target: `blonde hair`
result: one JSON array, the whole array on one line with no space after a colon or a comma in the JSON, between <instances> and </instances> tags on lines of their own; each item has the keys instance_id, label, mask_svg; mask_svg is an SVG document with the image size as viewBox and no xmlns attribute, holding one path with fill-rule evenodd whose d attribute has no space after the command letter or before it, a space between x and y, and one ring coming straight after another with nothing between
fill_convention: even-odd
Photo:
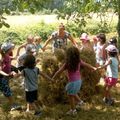
<instances>
[{"instance_id":1,"label":"blonde hair","mask_svg":"<svg viewBox=\"0 0 120 120\"><path fill-rule=\"evenodd\" d=\"M39 36L35 36L34 39L35 42L38 42L40 40L41 42L41 37Z\"/></svg>"}]
</instances>

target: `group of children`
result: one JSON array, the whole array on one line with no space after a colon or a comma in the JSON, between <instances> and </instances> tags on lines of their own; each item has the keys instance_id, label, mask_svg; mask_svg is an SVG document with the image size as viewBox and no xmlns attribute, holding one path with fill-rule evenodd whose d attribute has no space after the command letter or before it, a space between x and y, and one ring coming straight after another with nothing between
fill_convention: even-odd
<instances>
[{"instance_id":1,"label":"group of children","mask_svg":"<svg viewBox=\"0 0 120 120\"><path fill-rule=\"evenodd\" d=\"M16 58L18 58L18 62L17 71L13 72L11 70L12 66L11 65L11 60L15 58L11 54L12 53L14 46L15 45L9 42L3 43L0 50L1 56L1 61L0 68L1 66L0 75L0 89L3 93L8 99L11 105L11 110L19 109L20 107L19 105L14 103L13 101L12 94L11 90L9 86L9 77L17 77L21 75L24 77L24 84L26 97L27 107L26 112L28 112L32 109L36 110L35 111L34 115L40 115L41 113L39 106L37 102L38 94L38 75L42 76L51 81L54 81L57 75L61 73L65 70L67 71L68 81L67 85L66 86L66 90L69 97L70 105L70 110L66 113L74 115L77 113L76 108L76 107L80 107L81 104L83 104L83 101L79 98L78 93L82 84L81 76L80 72L82 68L81 69L81 65L89 68L93 70L93 71L105 68L106 72L106 75L104 76L105 80L105 89L104 102L107 104L112 105L113 101L112 96L111 98L110 92L111 88L116 85L118 77L118 68L119 62L118 55L118 51L116 46L116 42L112 39L109 41L109 45L106 44L106 38L105 34L102 33L97 36L93 39L94 43L93 47L90 43L90 39L89 39L87 34L83 33L80 39L82 42L82 46L80 49L77 47L73 46L68 48L66 51L65 63L61 66L59 70L55 73L53 77L51 78L40 70L36 65L37 63L36 56L39 52L40 47L44 52L44 50L40 44L41 40L42 39L38 36L34 37L30 34L27 38L27 42L18 48ZM95 52L96 56L96 66L94 67L80 59L80 50L84 50L82 49L92 50ZM25 48L25 53L21 55L19 54L21 48Z\"/></svg>"}]
</instances>

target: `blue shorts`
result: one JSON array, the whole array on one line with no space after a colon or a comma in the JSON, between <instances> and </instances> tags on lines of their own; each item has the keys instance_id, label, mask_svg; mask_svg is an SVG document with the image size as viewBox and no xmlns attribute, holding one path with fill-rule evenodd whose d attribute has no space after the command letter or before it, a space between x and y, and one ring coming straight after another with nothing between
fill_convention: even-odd
<instances>
[{"instance_id":1,"label":"blue shorts","mask_svg":"<svg viewBox=\"0 0 120 120\"><path fill-rule=\"evenodd\" d=\"M4 78L0 78L0 91L5 95L3 96L8 97L12 96L12 93L9 86L9 80L8 79L3 77Z\"/></svg>"},{"instance_id":2,"label":"blue shorts","mask_svg":"<svg viewBox=\"0 0 120 120\"><path fill-rule=\"evenodd\" d=\"M82 82L82 80L76 80L78 81L70 82L66 85L66 90L68 95L76 95L80 90Z\"/></svg>"}]
</instances>

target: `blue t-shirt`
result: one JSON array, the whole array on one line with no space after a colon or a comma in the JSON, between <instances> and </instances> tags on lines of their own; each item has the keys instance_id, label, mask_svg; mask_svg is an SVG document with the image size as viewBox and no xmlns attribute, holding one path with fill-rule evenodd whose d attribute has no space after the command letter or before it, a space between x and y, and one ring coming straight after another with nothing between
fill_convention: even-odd
<instances>
[{"instance_id":1,"label":"blue t-shirt","mask_svg":"<svg viewBox=\"0 0 120 120\"><path fill-rule=\"evenodd\" d=\"M112 62L111 64L107 66L107 73L106 71L107 77L118 78L118 61L116 57L110 57L110 58Z\"/></svg>"},{"instance_id":2,"label":"blue t-shirt","mask_svg":"<svg viewBox=\"0 0 120 120\"><path fill-rule=\"evenodd\" d=\"M39 68L35 67L33 69L27 68L23 69L22 73L24 77L24 79L25 91L33 91L38 89L38 76L40 73Z\"/></svg>"}]
</instances>

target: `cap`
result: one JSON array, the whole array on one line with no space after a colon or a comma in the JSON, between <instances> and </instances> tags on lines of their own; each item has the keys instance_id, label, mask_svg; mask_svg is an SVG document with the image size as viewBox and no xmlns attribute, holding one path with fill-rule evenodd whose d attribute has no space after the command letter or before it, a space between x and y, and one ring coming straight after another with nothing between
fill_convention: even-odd
<instances>
[{"instance_id":1,"label":"cap","mask_svg":"<svg viewBox=\"0 0 120 120\"><path fill-rule=\"evenodd\" d=\"M30 52L28 51L32 52L36 52L35 46L31 44L28 44L26 47L26 52Z\"/></svg>"},{"instance_id":2,"label":"cap","mask_svg":"<svg viewBox=\"0 0 120 120\"><path fill-rule=\"evenodd\" d=\"M108 45L105 49L110 52L118 52L117 48L113 45Z\"/></svg>"},{"instance_id":3,"label":"cap","mask_svg":"<svg viewBox=\"0 0 120 120\"><path fill-rule=\"evenodd\" d=\"M15 45L12 43L9 42L7 43L8 42L4 43L1 45L1 50L3 50L5 52L14 47Z\"/></svg>"},{"instance_id":4,"label":"cap","mask_svg":"<svg viewBox=\"0 0 120 120\"><path fill-rule=\"evenodd\" d=\"M88 34L86 33L82 33L81 37L80 38L81 40L85 40L85 41L89 40Z\"/></svg>"}]
</instances>

